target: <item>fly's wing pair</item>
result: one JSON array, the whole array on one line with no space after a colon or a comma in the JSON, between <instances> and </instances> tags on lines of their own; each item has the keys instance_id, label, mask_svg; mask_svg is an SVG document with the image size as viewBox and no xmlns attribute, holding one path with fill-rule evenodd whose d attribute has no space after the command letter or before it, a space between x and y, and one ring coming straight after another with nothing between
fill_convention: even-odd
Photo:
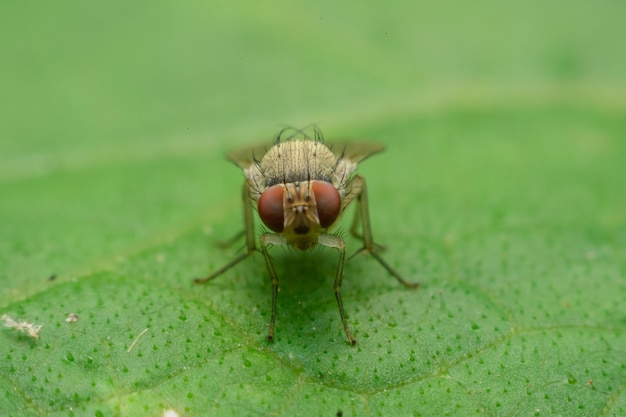
<instances>
[{"instance_id":1,"label":"fly's wing pair","mask_svg":"<svg viewBox=\"0 0 626 417\"><path fill-rule=\"evenodd\" d=\"M261 161L263 157L271 147L271 145L254 145L252 146L248 146L242 147L228 153L227 158L236 165L243 169L249 168L251 165Z\"/></svg>"},{"instance_id":2,"label":"fly's wing pair","mask_svg":"<svg viewBox=\"0 0 626 417\"><path fill-rule=\"evenodd\" d=\"M357 164L371 156L384 150L384 146L374 142L350 141L343 142L328 142L326 145L338 159L345 160L355 164Z\"/></svg>"}]
</instances>

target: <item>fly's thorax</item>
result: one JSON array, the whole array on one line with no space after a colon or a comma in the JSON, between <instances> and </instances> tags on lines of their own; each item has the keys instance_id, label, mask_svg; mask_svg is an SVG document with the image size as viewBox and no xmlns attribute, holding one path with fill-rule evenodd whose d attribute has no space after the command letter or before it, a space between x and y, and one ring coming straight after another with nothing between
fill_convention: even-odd
<instances>
[{"instance_id":1,"label":"fly's thorax","mask_svg":"<svg viewBox=\"0 0 626 417\"><path fill-rule=\"evenodd\" d=\"M320 180L333 183L337 159L329 148L320 141L304 140L289 140L278 143L268 150L261 161L259 168L265 182L266 188L281 183L285 184L316 180Z\"/></svg>"},{"instance_id":2,"label":"fly's thorax","mask_svg":"<svg viewBox=\"0 0 626 417\"><path fill-rule=\"evenodd\" d=\"M261 195L258 201L258 213L265 225L275 232L282 234L288 242L298 249L307 249L315 245L320 234L334 223L338 216L341 206L341 197L334 185L326 181L314 180L273 185L265 190Z\"/></svg>"}]
</instances>

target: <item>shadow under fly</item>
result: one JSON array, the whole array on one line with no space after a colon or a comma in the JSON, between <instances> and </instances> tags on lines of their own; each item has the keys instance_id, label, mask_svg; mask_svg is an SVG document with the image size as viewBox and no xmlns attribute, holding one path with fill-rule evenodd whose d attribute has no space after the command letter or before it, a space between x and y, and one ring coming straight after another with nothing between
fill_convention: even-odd
<instances>
[{"instance_id":1,"label":"shadow under fly","mask_svg":"<svg viewBox=\"0 0 626 417\"><path fill-rule=\"evenodd\" d=\"M245 177L242 192L244 212L244 230L235 237L245 237L245 251L209 276L196 279L195 283L205 283L219 276L256 251L253 212L255 206L263 223L271 232L263 232L259 238L260 250L264 257L272 285L272 303L268 339L273 341L279 279L267 249L273 246L287 245L297 250L309 250L319 245L336 249L339 254L334 283L334 290L344 330L350 344L355 345L356 341L349 328L341 295L342 276L346 259L344 239L333 230L352 202L356 202L356 211L349 232L363 242L363 246L354 255L365 252L373 256L384 269L406 287L418 288L419 283L405 280L379 255L380 247L373 240L370 221L366 182L362 176L353 174L360 162L384 149L377 143L355 141L347 142L325 143L319 130L314 128L312 138L301 130L289 128L281 130L272 147L261 146L244 148L230 153L227 157L242 169Z\"/></svg>"}]
</instances>

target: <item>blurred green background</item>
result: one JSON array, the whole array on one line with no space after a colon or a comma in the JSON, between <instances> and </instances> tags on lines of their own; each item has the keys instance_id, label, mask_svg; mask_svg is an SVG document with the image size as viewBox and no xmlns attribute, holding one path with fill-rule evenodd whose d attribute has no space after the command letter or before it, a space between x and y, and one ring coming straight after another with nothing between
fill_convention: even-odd
<instances>
[{"instance_id":1,"label":"blurred green background","mask_svg":"<svg viewBox=\"0 0 626 417\"><path fill-rule=\"evenodd\" d=\"M0 9L0 313L43 325L38 342L7 328L0 333L0 416L162 415L169 409L181 415L372 416L376 415L626 416L626 173L626 24L626 2L593 2L289 2L285 1L48 3L5 2ZM206 286L194 288L190 279L209 273L236 254L237 246L223 252L214 243L239 231L241 173L222 156L238 146L267 141L284 125L303 126L316 122L328 139L361 138L385 143L388 151L365 162L360 170L369 182L374 236L388 248L383 256L408 279L423 282L419 291L405 290L364 255L349 261L344 277L344 303L358 344L354 349L346 345L331 287L336 255L332 250L297 256L277 249L272 252L281 278L276 344L265 343L271 287L259 255ZM77 324L63 321L70 312L80 315ZM348 239L350 253L359 243Z\"/></svg>"}]
</instances>

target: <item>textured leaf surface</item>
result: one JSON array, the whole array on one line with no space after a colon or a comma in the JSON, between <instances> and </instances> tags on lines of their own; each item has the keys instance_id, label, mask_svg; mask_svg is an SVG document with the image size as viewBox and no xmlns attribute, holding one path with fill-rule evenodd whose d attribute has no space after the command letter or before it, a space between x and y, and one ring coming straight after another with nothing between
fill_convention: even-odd
<instances>
[{"instance_id":1,"label":"textured leaf surface","mask_svg":"<svg viewBox=\"0 0 626 417\"><path fill-rule=\"evenodd\" d=\"M171 2L86 4L73 1L33 7L21 2L2 5L0 91L0 314L43 326L38 340L8 328L0 328L0 416L155 416L173 409L178 415L373 416L626 416L626 103L626 55L619 52L625 35L623 3L539 3L378 4L319 2L303 6L281 1L175 5ZM270 284L262 257L257 254L210 284L194 287L192 279L209 273L237 255L238 246L222 251L215 244L241 230L239 191L243 176L223 155L238 146L271 139L282 123L300 126L316 121L329 139L362 138L386 143L387 151L364 162L359 171L368 181L374 237L388 248L383 257L409 279L422 281L420 290L404 289L373 260L362 254L348 261L344 278L343 299L358 345L351 348L345 340L332 288L337 254L328 249L301 254L275 248L272 252L281 281L275 344L265 342L270 310ZM358 249L358 241L348 237L349 252ZM65 322L68 313L78 314L79 322Z\"/></svg>"}]
</instances>

